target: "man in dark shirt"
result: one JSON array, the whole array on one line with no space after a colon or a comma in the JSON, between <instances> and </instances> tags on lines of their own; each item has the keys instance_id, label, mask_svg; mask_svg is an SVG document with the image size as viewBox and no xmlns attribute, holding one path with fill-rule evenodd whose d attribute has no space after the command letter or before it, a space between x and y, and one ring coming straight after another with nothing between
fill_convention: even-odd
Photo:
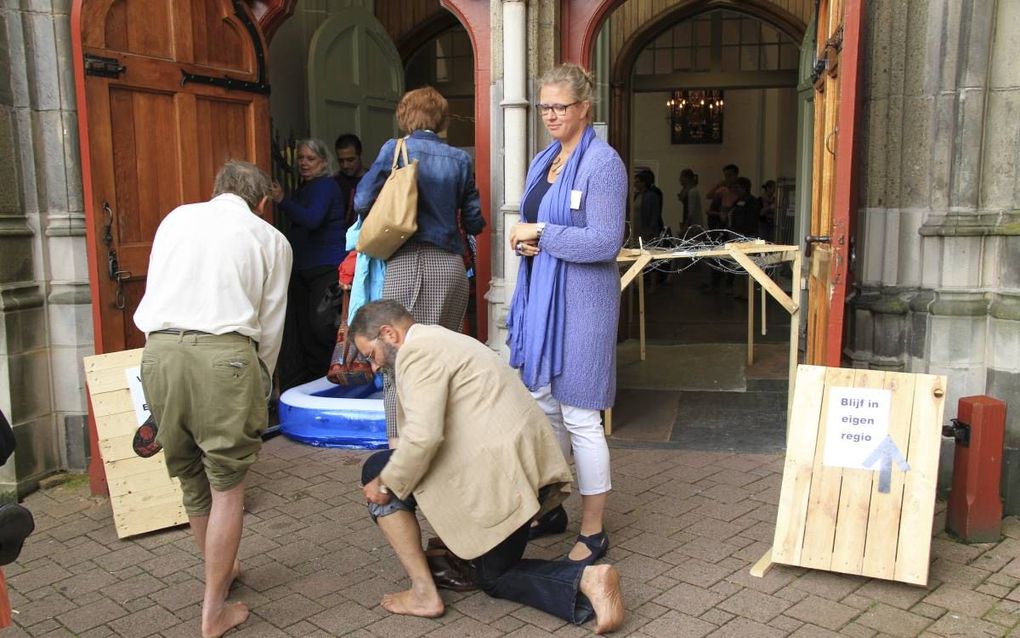
<instances>
[{"instance_id":1,"label":"man in dark shirt","mask_svg":"<svg viewBox=\"0 0 1020 638\"><path fill-rule=\"evenodd\" d=\"M740 177L736 180L733 191L737 198L730 213L730 229L736 233L755 240L758 235L759 218L761 207L758 199L751 195L751 181L745 177ZM742 275L733 283L733 292L734 298L743 300L747 298L746 275Z\"/></svg>"},{"instance_id":2,"label":"man in dark shirt","mask_svg":"<svg viewBox=\"0 0 1020 638\"><path fill-rule=\"evenodd\" d=\"M353 204L353 195L360 180L366 171L361 159L362 151L362 143L358 136L351 133L346 133L337 137L335 144L335 150L339 168L335 178L341 190L347 213L346 225L348 228L352 224L356 217Z\"/></svg>"},{"instance_id":3,"label":"man in dark shirt","mask_svg":"<svg viewBox=\"0 0 1020 638\"><path fill-rule=\"evenodd\" d=\"M635 203L638 208L638 214L639 234L645 242L654 239L662 232L664 226L662 216L663 197L661 191L655 184L654 174L651 170L643 169L636 174L634 179L635 195Z\"/></svg>"},{"instance_id":4,"label":"man in dark shirt","mask_svg":"<svg viewBox=\"0 0 1020 638\"><path fill-rule=\"evenodd\" d=\"M745 177L738 177L735 183L734 192L736 199L730 213L730 228L735 232L750 238L757 238L758 234L759 218L761 208L759 200L751 195L751 181Z\"/></svg>"}]
</instances>

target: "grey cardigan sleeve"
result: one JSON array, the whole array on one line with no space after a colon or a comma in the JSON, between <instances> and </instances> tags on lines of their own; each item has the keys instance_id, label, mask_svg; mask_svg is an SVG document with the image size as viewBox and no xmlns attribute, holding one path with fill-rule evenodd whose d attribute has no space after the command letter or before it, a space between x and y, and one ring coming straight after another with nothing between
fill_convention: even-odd
<instances>
[{"instance_id":1,"label":"grey cardigan sleeve","mask_svg":"<svg viewBox=\"0 0 1020 638\"><path fill-rule=\"evenodd\" d=\"M598 159L598 165L590 172L587 182L587 192L583 193L582 210L586 222L584 226L547 225L540 240L539 247L550 255L564 261L582 263L590 263L615 260L623 243L626 212L627 180L625 167L617 154L611 150Z\"/></svg>"}]
</instances>

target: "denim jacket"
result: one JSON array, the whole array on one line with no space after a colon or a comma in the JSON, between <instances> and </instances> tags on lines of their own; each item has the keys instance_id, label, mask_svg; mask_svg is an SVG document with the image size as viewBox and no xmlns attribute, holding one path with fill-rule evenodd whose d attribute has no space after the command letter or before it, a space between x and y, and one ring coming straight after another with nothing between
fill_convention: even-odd
<instances>
[{"instance_id":1,"label":"denim jacket","mask_svg":"<svg viewBox=\"0 0 1020 638\"><path fill-rule=\"evenodd\" d=\"M458 255L465 254L465 246L458 228L458 210L463 230L472 235L478 235L486 225L481 213L479 195L475 183L471 159L465 151L448 145L432 132L418 130L406 138L409 160L418 160L418 230L409 240L427 242ZM354 200L355 211L363 218L368 214L391 170L396 140L392 138L383 145L376 160L358 184Z\"/></svg>"}]
</instances>

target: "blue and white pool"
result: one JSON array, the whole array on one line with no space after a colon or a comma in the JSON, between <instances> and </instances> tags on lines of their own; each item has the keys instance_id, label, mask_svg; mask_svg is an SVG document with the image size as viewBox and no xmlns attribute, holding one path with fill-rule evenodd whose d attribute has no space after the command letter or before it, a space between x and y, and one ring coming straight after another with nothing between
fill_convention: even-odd
<instances>
[{"instance_id":1,"label":"blue and white pool","mask_svg":"<svg viewBox=\"0 0 1020 638\"><path fill-rule=\"evenodd\" d=\"M377 375L374 384L354 386L337 386L324 377L287 390L280 398L279 409L280 431L290 439L313 446L355 449L385 449L387 445L385 417L383 405L381 375Z\"/></svg>"}]
</instances>

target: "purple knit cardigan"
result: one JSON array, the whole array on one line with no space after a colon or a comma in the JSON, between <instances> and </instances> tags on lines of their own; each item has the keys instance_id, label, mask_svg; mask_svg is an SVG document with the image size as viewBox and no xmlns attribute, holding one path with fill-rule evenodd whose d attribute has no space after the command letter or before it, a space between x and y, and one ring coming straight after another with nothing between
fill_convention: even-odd
<instances>
[{"instance_id":1,"label":"purple knit cardigan","mask_svg":"<svg viewBox=\"0 0 1020 638\"><path fill-rule=\"evenodd\" d=\"M582 191L580 209L571 211L572 226L547 225L540 240L540 250L564 262L566 269L565 322L563 372L552 380L552 396L566 405L601 410L613 406L616 387L616 345L620 298L620 278L616 259L623 242L628 184L625 166L615 150L601 139L592 141L581 161L572 190Z\"/></svg>"}]
</instances>

